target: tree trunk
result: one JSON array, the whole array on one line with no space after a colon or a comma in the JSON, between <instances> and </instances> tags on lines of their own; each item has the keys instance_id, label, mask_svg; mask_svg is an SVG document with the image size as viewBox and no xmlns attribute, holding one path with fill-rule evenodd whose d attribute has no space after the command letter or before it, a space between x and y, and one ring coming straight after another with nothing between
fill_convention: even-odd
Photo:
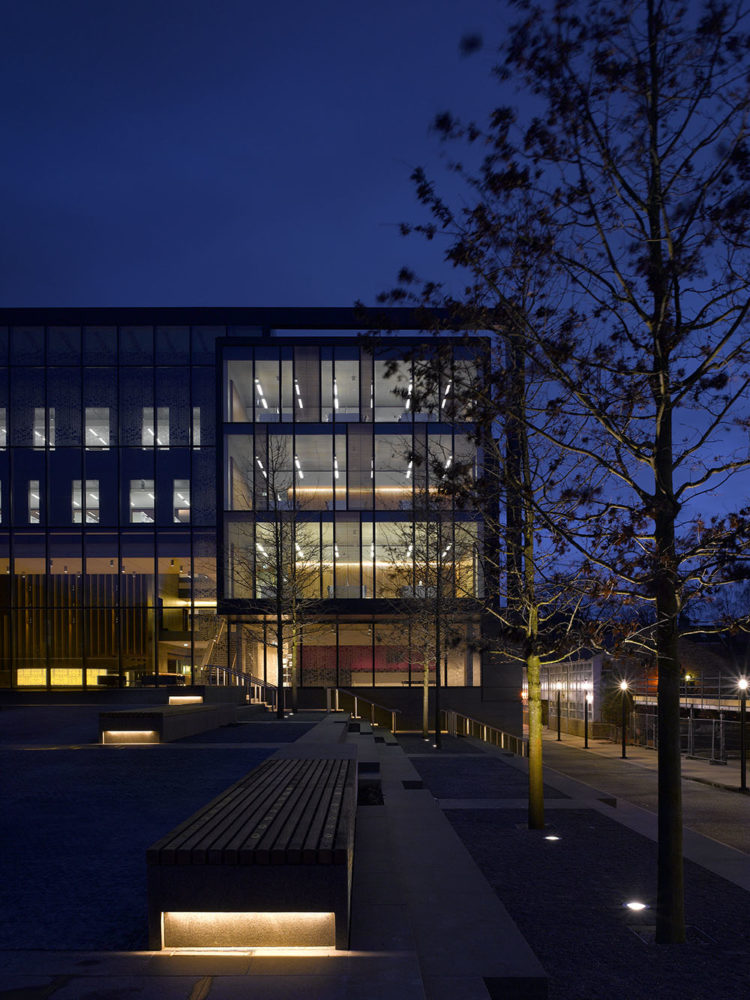
<instances>
[{"instance_id":1,"label":"tree trunk","mask_svg":"<svg viewBox=\"0 0 750 1000\"><path fill-rule=\"evenodd\" d=\"M430 660L425 660L423 664L423 681L422 686L423 690L422 707L422 732L424 739L429 739L429 674Z\"/></svg>"},{"instance_id":2,"label":"tree trunk","mask_svg":"<svg viewBox=\"0 0 750 1000\"><path fill-rule=\"evenodd\" d=\"M544 829L544 805L542 751L541 671L539 655L529 655L526 660L528 689L529 737L529 779L528 824L530 829Z\"/></svg>"},{"instance_id":3,"label":"tree trunk","mask_svg":"<svg viewBox=\"0 0 750 1000\"><path fill-rule=\"evenodd\" d=\"M658 860L656 943L680 943L685 940L682 828L678 634L679 608L674 567L674 513L668 508L657 512L655 522L655 539L659 562L656 575L656 634L658 682Z\"/></svg>"}]
</instances>

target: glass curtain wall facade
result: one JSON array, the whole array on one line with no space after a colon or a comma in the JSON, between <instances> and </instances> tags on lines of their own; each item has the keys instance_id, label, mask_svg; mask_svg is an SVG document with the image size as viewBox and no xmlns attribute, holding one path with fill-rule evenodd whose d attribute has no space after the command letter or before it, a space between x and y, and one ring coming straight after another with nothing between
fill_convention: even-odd
<instances>
[{"instance_id":1,"label":"glass curtain wall facade","mask_svg":"<svg viewBox=\"0 0 750 1000\"><path fill-rule=\"evenodd\" d=\"M227 326L127 323L112 309L104 323L0 325L0 686L17 688L130 686L156 673L171 673L197 680L216 631L215 340L227 334Z\"/></svg>"},{"instance_id":2,"label":"glass curtain wall facade","mask_svg":"<svg viewBox=\"0 0 750 1000\"><path fill-rule=\"evenodd\" d=\"M218 309L0 309L0 687L24 689L96 688L153 683L154 675L177 675L195 684L248 672L275 682L278 660L268 612L276 590L273 551L291 540L302 598L297 611L309 623L284 655L303 685L417 683L424 666L424 625L413 613L415 603L432 597L434 561L442 563L451 619L461 636L441 665L449 684L479 684L479 617L472 608L483 587L477 559L482 543L480 522L469 513L440 508L434 489L441 462L479 463L470 429L452 403L451 375L471 372L471 351L452 343L443 383L419 400L419 373L402 360L417 341L395 337L391 356L367 354L351 310ZM390 310L394 328L414 330L408 310Z\"/></svg>"},{"instance_id":3,"label":"glass curtain wall facade","mask_svg":"<svg viewBox=\"0 0 750 1000\"><path fill-rule=\"evenodd\" d=\"M441 341L441 379L426 392L420 386L420 364L406 360L421 342L404 336L390 340L387 352L370 353L356 335L307 338L282 332L262 342L220 342L217 369L222 431L219 611L232 616L242 634L248 671L273 683L277 677L278 614L288 622L282 644L285 677L294 662L301 686L375 686L420 684L426 665L434 682L435 665L424 663L434 626L437 572L440 576L440 606L448 641L441 665L443 683L462 686L480 684L478 601L484 592L479 559L483 542L480 517L442 501L437 489L442 475L455 462L474 476L481 460L470 426L452 396L456 380L469 379L477 363L471 348L461 342Z\"/></svg>"}]
</instances>

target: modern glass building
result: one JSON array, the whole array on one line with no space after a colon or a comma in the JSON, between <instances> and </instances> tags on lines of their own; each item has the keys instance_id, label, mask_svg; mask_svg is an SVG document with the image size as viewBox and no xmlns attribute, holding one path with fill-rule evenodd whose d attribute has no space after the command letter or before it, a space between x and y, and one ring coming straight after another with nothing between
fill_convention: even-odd
<instances>
[{"instance_id":1,"label":"modern glass building","mask_svg":"<svg viewBox=\"0 0 750 1000\"><path fill-rule=\"evenodd\" d=\"M280 633L284 668L303 687L342 685L407 685L421 683L426 646L424 613L438 601L446 625L441 677L448 685L475 686L481 682L479 601L485 585L481 570L482 520L439 499L438 481L455 462L471 474L482 465L473 430L454 399L455 381L470 377L477 360L471 341L440 339L442 380L425 392L418 362L406 361L423 340L406 311L389 310L387 348L368 350L352 310L194 309L0 309L0 686L8 688L96 688L153 682L153 675L181 675L190 683L247 674L276 681Z\"/></svg>"}]
</instances>

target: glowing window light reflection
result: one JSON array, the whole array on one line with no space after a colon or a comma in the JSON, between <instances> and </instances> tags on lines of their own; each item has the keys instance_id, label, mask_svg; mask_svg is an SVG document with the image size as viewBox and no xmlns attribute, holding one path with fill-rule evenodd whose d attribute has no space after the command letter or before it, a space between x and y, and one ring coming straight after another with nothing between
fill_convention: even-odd
<instances>
[{"instance_id":1,"label":"glowing window light reflection","mask_svg":"<svg viewBox=\"0 0 750 1000\"><path fill-rule=\"evenodd\" d=\"M335 947L335 914L330 912L179 912L162 912L162 947L167 948L209 949L214 950L244 948L273 948L294 950L313 947Z\"/></svg>"}]
</instances>

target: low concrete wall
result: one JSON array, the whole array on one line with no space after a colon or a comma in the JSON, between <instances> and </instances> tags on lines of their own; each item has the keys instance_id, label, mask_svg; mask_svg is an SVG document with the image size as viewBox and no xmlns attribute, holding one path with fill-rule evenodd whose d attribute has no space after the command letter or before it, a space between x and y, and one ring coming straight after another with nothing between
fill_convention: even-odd
<instances>
[{"instance_id":1,"label":"low concrete wall","mask_svg":"<svg viewBox=\"0 0 750 1000\"><path fill-rule=\"evenodd\" d=\"M19 689L0 691L0 705L16 706L27 705L98 705L115 706L168 704L169 695L201 695L205 704L224 703L245 704L246 688L234 686L190 685L180 686L170 685L155 687L129 688L101 688L82 690L63 690L39 691Z\"/></svg>"}]
</instances>

